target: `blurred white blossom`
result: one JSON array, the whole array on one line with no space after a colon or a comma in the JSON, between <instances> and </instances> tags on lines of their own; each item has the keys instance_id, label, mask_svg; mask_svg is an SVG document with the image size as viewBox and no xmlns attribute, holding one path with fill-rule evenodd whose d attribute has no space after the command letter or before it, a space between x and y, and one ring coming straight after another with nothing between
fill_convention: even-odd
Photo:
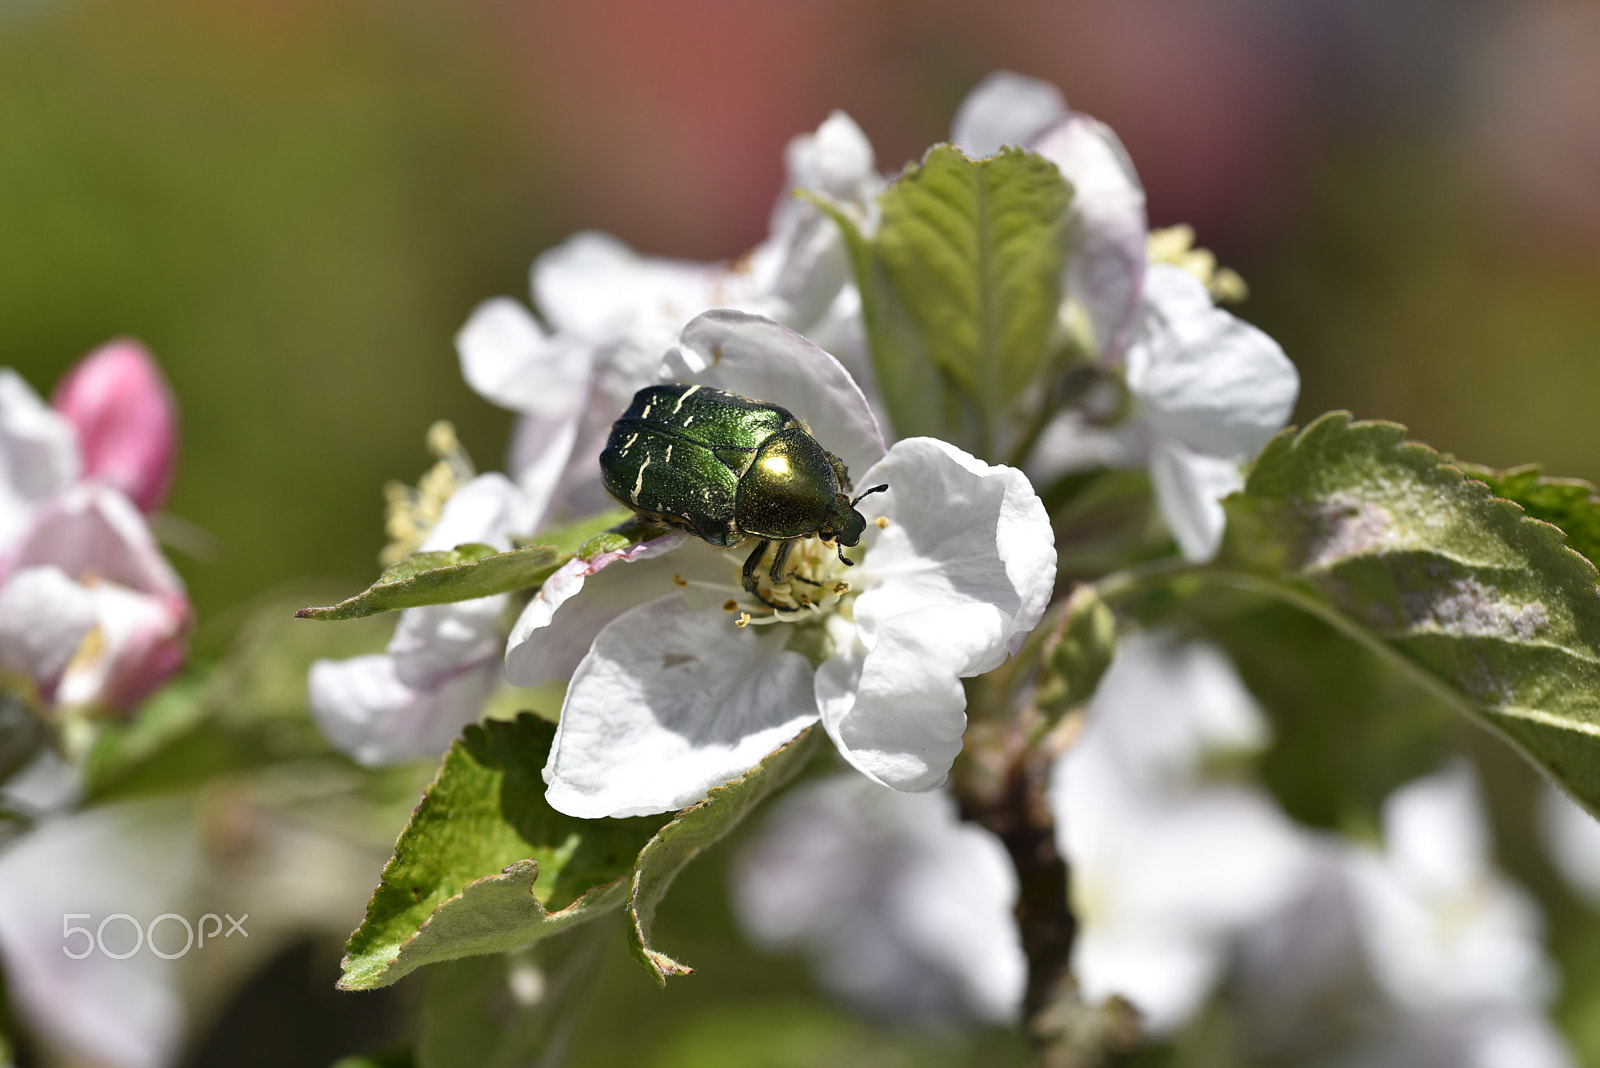
<instances>
[{"instance_id":1,"label":"blurred white blossom","mask_svg":"<svg viewBox=\"0 0 1600 1068\"><path fill-rule=\"evenodd\" d=\"M733 905L746 934L768 949L805 952L821 984L849 1004L894 1017L944 1025L962 1017L1004 1024L1016 1020L1026 979L1026 964L1012 911L1017 897L1016 874L1002 844L986 830L959 820L953 800L941 791L913 795L886 789L859 776L844 774L806 784L783 796L736 858L730 873Z\"/></svg>"},{"instance_id":2,"label":"blurred white blossom","mask_svg":"<svg viewBox=\"0 0 1600 1068\"><path fill-rule=\"evenodd\" d=\"M1146 1034L1168 1036L1193 1017L1225 972L1240 934L1284 904L1306 880L1310 850L1307 842L1264 792L1247 784L1215 780L1206 773L1208 763L1260 749L1268 739L1264 717L1223 654L1208 645L1158 633L1124 638L1088 709L1086 726L1055 767L1050 790L1059 847L1070 868L1073 909L1080 924L1071 964L1085 997L1093 1003L1118 993L1139 1009Z\"/></svg>"}]
</instances>

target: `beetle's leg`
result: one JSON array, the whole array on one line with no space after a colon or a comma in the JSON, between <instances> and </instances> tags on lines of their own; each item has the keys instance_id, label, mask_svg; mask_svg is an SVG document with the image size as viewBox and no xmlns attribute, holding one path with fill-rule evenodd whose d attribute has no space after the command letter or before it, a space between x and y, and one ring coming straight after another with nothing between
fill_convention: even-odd
<instances>
[{"instance_id":1,"label":"beetle's leg","mask_svg":"<svg viewBox=\"0 0 1600 1068\"><path fill-rule=\"evenodd\" d=\"M790 612L799 610L791 606L781 605L771 600L760 591L756 568L771 544L771 540L762 540L757 545L745 562L742 573L742 585L745 591L767 606L779 612ZM769 576L776 583L793 541L780 542L773 568L769 570Z\"/></svg>"},{"instance_id":2,"label":"beetle's leg","mask_svg":"<svg viewBox=\"0 0 1600 1068\"><path fill-rule=\"evenodd\" d=\"M766 540L760 540L745 562L742 572L742 586L744 590L765 602L766 600L759 592L756 571L758 565L771 543Z\"/></svg>"},{"instance_id":3,"label":"beetle's leg","mask_svg":"<svg viewBox=\"0 0 1600 1068\"><path fill-rule=\"evenodd\" d=\"M785 582L784 569L795 541L791 539L779 542L774 555L774 560L768 572L769 578L775 586Z\"/></svg>"},{"instance_id":4,"label":"beetle's leg","mask_svg":"<svg viewBox=\"0 0 1600 1068\"><path fill-rule=\"evenodd\" d=\"M843 545L836 541L835 543L838 560L843 564L847 566L854 566L855 562L844 555L843 550Z\"/></svg>"}]
</instances>

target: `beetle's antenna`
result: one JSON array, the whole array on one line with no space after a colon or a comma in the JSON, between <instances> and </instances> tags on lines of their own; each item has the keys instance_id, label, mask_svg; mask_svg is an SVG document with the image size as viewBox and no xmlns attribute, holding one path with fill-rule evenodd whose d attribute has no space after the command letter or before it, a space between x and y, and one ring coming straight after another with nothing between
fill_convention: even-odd
<instances>
[{"instance_id":1,"label":"beetle's antenna","mask_svg":"<svg viewBox=\"0 0 1600 1068\"><path fill-rule=\"evenodd\" d=\"M885 491L889 489L888 484L883 484L867 489L850 501L850 507L854 508L862 499L872 494Z\"/></svg>"},{"instance_id":2,"label":"beetle's antenna","mask_svg":"<svg viewBox=\"0 0 1600 1068\"><path fill-rule=\"evenodd\" d=\"M841 563L847 566L854 566L856 562L846 557L843 553L843 548L842 544L835 542L838 558Z\"/></svg>"}]
</instances>

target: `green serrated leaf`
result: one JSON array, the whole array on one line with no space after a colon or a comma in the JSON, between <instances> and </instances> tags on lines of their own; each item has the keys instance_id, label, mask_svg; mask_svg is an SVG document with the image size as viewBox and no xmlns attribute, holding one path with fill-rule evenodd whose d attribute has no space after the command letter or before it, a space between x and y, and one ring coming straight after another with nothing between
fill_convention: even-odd
<instances>
[{"instance_id":1,"label":"green serrated leaf","mask_svg":"<svg viewBox=\"0 0 1600 1068\"><path fill-rule=\"evenodd\" d=\"M387 985L424 964L516 949L620 906L628 895L627 876L638 853L667 817L583 821L556 812L545 803L541 772L555 734L555 726L528 713L512 721L491 721L469 727L453 746L401 836L368 907L366 918L347 944L341 988L368 989Z\"/></svg>"},{"instance_id":2,"label":"green serrated leaf","mask_svg":"<svg viewBox=\"0 0 1600 1068\"><path fill-rule=\"evenodd\" d=\"M1515 501L1531 516L1559 527L1567 536L1567 545L1593 562L1600 566L1600 500L1594 484L1580 479L1544 477L1536 464L1504 470L1461 464L1461 468L1469 477L1485 482L1496 496Z\"/></svg>"},{"instance_id":3,"label":"green serrated leaf","mask_svg":"<svg viewBox=\"0 0 1600 1068\"><path fill-rule=\"evenodd\" d=\"M681 812L652 837L639 854L628 899L630 951L662 987L669 975L687 974L693 970L651 947L650 934L656 910L676 876L689 861L723 837L769 795L791 781L808 762L821 736L820 728L813 726L773 752L739 779L710 790L705 800Z\"/></svg>"},{"instance_id":4,"label":"green serrated leaf","mask_svg":"<svg viewBox=\"0 0 1600 1068\"><path fill-rule=\"evenodd\" d=\"M468 544L446 551L418 553L384 571L379 580L363 592L331 606L302 608L295 617L327 621L347 620L406 608L461 601L537 587L570 557L549 545L535 545L499 553L486 545Z\"/></svg>"},{"instance_id":5,"label":"green serrated leaf","mask_svg":"<svg viewBox=\"0 0 1600 1068\"><path fill-rule=\"evenodd\" d=\"M1518 505L1494 496L1426 446L1404 440L1404 427L1378 422L1352 423L1347 413L1329 413L1298 434L1286 431L1272 440L1255 463L1244 490L1227 498L1228 526L1218 564L1223 580L1277 594L1311 611L1408 670L1447 703L1497 730L1591 811L1600 812L1600 598L1595 564L1565 545L1559 528L1527 517Z\"/></svg>"},{"instance_id":6,"label":"green serrated leaf","mask_svg":"<svg viewBox=\"0 0 1600 1068\"><path fill-rule=\"evenodd\" d=\"M1066 249L1065 228L1072 192L1054 163L1011 147L985 160L970 161L953 145L937 145L880 196L881 222L872 238L864 238L839 210L829 210L844 231L863 300L863 311L875 367L894 427L900 436L927 434L952 440L983 456L993 452L991 437L1013 403L1035 381L1053 353Z\"/></svg>"}]
</instances>

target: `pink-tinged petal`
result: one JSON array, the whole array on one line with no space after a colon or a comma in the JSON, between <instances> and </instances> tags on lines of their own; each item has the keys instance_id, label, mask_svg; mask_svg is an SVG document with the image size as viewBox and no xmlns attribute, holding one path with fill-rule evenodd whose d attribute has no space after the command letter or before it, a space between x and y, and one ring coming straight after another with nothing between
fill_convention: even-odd
<instances>
[{"instance_id":1,"label":"pink-tinged petal","mask_svg":"<svg viewBox=\"0 0 1600 1068\"><path fill-rule=\"evenodd\" d=\"M1074 113L1042 134L1029 148L1055 163L1074 190L1068 229L1069 257L1066 278L1067 294L1081 306L1089 319L1103 366L1115 365L1134 338L1145 277L1147 224L1144 191L1125 149L1109 127L1087 116Z\"/></svg>"},{"instance_id":2,"label":"pink-tinged petal","mask_svg":"<svg viewBox=\"0 0 1600 1068\"><path fill-rule=\"evenodd\" d=\"M825 726L849 762L879 782L910 792L940 786L962 742L965 696L959 680L997 668L1039 622L1053 589L1056 557L1048 516L1024 475L1015 469L987 464L946 443L923 437L897 441L886 458L863 477L865 482L889 484L889 492L863 500L863 513L883 515L889 523L881 532L869 523L867 555L861 567L863 588L854 608L858 639L817 670L817 698Z\"/></svg>"},{"instance_id":3,"label":"pink-tinged petal","mask_svg":"<svg viewBox=\"0 0 1600 1068\"><path fill-rule=\"evenodd\" d=\"M95 611L95 632L69 664L57 688L54 701L61 705L97 704L124 710L131 709L171 678L184 664L191 615L184 597L140 593L115 584L99 582L88 585Z\"/></svg>"},{"instance_id":4,"label":"pink-tinged petal","mask_svg":"<svg viewBox=\"0 0 1600 1068\"><path fill-rule=\"evenodd\" d=\"M595 637L610 622L625 611L673 591L672 575L697 563L694 554L652 565L644 563L686 544L692 537L675 532L616 551L599 554L588 560L575 557L551 575L519 617L506 643L505 674L514 685L529 687L568 677L588 652ZM607 572L611 564L634 564Z\"/></svg>"},{"instance_id":5,"label":"pink-tinged petal","mask_svg":"<svg viewBox=\"0 0 1600 1068\"><path fill-rule=\"evenodd\" d=\"M587 397L594 359L594 347L587 342L564 335L548 336L526 308L516 301L503 297L487 300L477 307L455 339L463 376L471 388L493 403L512 410L556 420L569 419Z\"/></svg>"},{"instance_id":6,"label":"pink-tinged petal","mask_svg":"<svg viewBox=\"0 0 1600 1068\"><path fill-rule=\"evenodd\" d=\"M840 458L857 478L886 454L880 426L859 387L836 359L792 330L759 316L724 309L707 312L685 326L679 345L668 354L662 369L671 376L786 407L806 423L819 443Z\"/></svg>"},{"instance_id":7,"label":"pink-tinged petal","mask_svg":"<svg viewBox=\"0 0 1600 1068\"><path fill-rule=\"evenodd\" d=\"M1027 147L1036 136L1068 113L1064 98L1056 87L1044 81L1007 71L998 71L987 76L970 92L958 107L952 123L951 140L969 158L977 159L995 155L1005 146Z\"/></svg>"},{"instance_id":8,"label":"pink-tinged petal","mask_svg":"<svg viewBox=\"0 0 1600 1068\"><path fill-rule=\"evenodd\" d=\"M0 549L4 548L26 524L34 508L76 482L81 468L76 432L72 424L44 403L26 382L11 368L0 368Z\"/></svg>"},{"instance_id":9,"label":"pink-tinged petal","mask_svg":"<svg viewBox=\"0 0 1600 1068\"><path fill-rule=\"evenodd\" d=\"M53 565L78 581L92 579L115 583L136 591L164 596L183 597L183 584L161 552L142 516L123 492L101 483L80 483L37 510L19 538L0 553L0 577L20 568Z\"/></svg>"},{"instance_id":10,"label":"pink-tinged petal","mask_svg":"<svg viewBox=\"0 0 1600 1068\"><path fill-rule=\"evenodd\" d=\"M682 808L701 799L709 788L736 778L817 719L810 665L802 655L785 649L783 627L737 627L718 606L692 606L689 599L675 594L632 609L605 627L572 677L545 774L548 802L559 811L583 818L650 814Z\"/></svg>"},{"instance_id":11,"label":"pink-tinged petal","mask_svg":"<svg viewBox=\"0 0 1600 1068\"><path fill-rule=\"evenodd\" d=\"M83 476L104 481L123 491L147 514L160 509L170 491L177 462L177 413L175 400L152 355L138 342L126 339L110 342L81 359L59 383L52 396L52 405L76 427L83 459Z\"/></svg>"},{"instance_id":12,"label":"pink-tinged petal","mask_svg":"<svg viewBox=\"0 0 1600 1068\"><path fill-rule=\"evenodd\" d=\"M377 767L414 759L434 757L445 751L463 727L477 718L487 696L499 679L499 664L493 657L466 667L429 688L413 688L400 680L393 657L377 654L340 661L323 660L313 663L309 679L309 701L314 718L334 747L365 767Z\"/></svg>"},{"instance_id":13,"label":"pink-tinged petal","mask_svg":"<svg viewBox=\"0 0 1600 1068\"><path fill-rule=\"evenodd\" d=\"M1213 558L1220 544L1226 522L1226 514L1220 502L1222 498L1242 487L1243 480L1238 460L1199 453L1176 442L1157 439L1151 450L1150 469L1156 501L1167 524L1186 559L1199 563Z\"/></svg>"},{"instance_id":14,"label":"pink-tinged petal","mask_svg":"<svg viewBox=\"0 0 1600 1068\"><path fill-rule=\"evenodd\" d=\"M52 697L58 679L95 624L94 600L86 589L53 565L16 570L0 588L0 668L20 673L33 680L47 701Z\"/></svg>"},{"instance_id":15,"label":"pink-tinged petal","mask_svg":"<svg viewBox=\"0 0 1600 1068\"><path fill-rule=\"evenodd\" d=\"M1285 424L1292 412L1299 386L1298 373L1277 342L1258 329L1213 306L1202 283L1183 269L1157 263L1149 268L1138 335L1127 354L1127 381L1139 404L1138 417L1160 436L1178 441L1194 450L1216 456L1243 458L1255 454Z\"/></svg>"}]
</instances>

